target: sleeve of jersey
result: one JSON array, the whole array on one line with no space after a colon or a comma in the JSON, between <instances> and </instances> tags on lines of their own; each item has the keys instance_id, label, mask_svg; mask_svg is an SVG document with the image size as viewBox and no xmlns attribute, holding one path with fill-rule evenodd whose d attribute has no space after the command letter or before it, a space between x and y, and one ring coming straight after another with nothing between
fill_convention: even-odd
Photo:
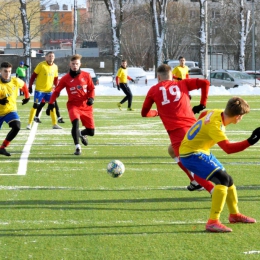
<instances>
[{"instance_id":1,"label":"sleeve of jersey","mask_svg":"<svg viewBox=\"0 0 260 260\"><path fill-rule=\"evenodd\" d=\"M33 84L37 76L37 75L34 71L33 74L31 76L29 83L29 87L32 87Z\"/></svg>"},{"instance_id":2,"label":"sleeve of jersey","mask_svg":"<svg viewBox=\"0 0 260 260\"><path fill-rule=\"evenodd\" d=\"M49 103L52 104L56 101L57 97L59 97L61 91L65 86L62 82L62 80L60 80L59 84L55 88L51 96Z\"/></svg>"},{"instance_id":3,"label":"sleeve of jersey","mask_svg":"<svg viewBox=\"0 0 260 260\"><path fill-rule=\"evenodd\" d=\"M92 97L90 98L95 98L95 87L92 80L90 76L89 77L88 82L89 80L88 89L87 87L88 96L87 94L88 98Z\"/></svg>"},{"instance_id":4,"label":"sleeve of jersey","mask_svg":"<svg viewBox=\"0 0 260 260\"><path fill-rule=\"evenodd\" d=\"M201 97L200 104L206 106L208 95L210 83L208 80L204 79L200 79L196 78L198 79L188 79L185 81L187 85L189 91L191 91L197 89L201 89Z\"/></svg>"},{"instance_id":5,"label":"sleeve of jersey","mask_svg":"<svg viewBox=\"0 0 260 260\"><path fill-rule=\"evenodd\" d=\"M250 146L250 145L247 140L246 140L239 142L231 143L227 140L222 140L224 141L218 142L218 144L222 150L226 152L228 154L236 153L244 150Z\"/></svg>"},{"instance_id":6,"label":"sleeve of jersey","mask_svg":"<svg viewBox=\"0 0 260 260\"><path fill-rule=\"evenodd\" d=\"M143 117L147 117L147 115L148 115L151 108L154 102L153 101L149 96L150 95L147 95L143 104L141 112L141 116Z\"/></svg>"},{"instance_id":7,"label":"sleeve of jersey","mask_svg":"<svg viewBox=\"0 0 260 260\"><path fill-rule=\"evenodd\" d=\"M21 89L24 94L25 98L29 98L30 96L27 85L26 84L25 82L23 86Z\"/></svg>"}]
</instances>

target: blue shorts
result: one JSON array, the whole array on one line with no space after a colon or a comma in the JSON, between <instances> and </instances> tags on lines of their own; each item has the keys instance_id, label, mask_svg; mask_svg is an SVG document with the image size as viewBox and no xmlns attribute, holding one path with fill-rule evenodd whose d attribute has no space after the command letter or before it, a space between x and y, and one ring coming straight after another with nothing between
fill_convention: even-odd
<instances>
[{"instance_id":1,"label":"blue shorts","mask_svg":"<svg viewBox=\"0 0 260 260\"><path fill-rule=\"evenodd\" d=\"M44 93L46 92L35 91L34 98L34 103L40 104L43 98L47 104L50 100L50 98L52 94L52 92Z\"/></svg>"},{"instance_id":2,"label":"blue shorts","mask_svg":"<svg viewBox=\"0 0 260 260\"><path fill-rule=\"evenodd\" d=\"M198 176L202 178L207 180L214 175L214 173L221 169L221 170L225 170L222 164L217 160L215 156L211 154L207 155L202 153L196 153L183 157L180 156L180 160L183 165L189 170Z\"/></svg>"},{"instance_id":3,"label":"blue shorts","mask_svg":"<svg viewBox=\"0 0 260 260\"><path fill-rule=\"evenodd\" d=\"M0 116L0 130L4 121L5 122L9 124L12 121L16 120L20 121L20 119L17 112L15 111L16 112L11 112L7 114L4 116Z\"/></svg>"}]
</instances>

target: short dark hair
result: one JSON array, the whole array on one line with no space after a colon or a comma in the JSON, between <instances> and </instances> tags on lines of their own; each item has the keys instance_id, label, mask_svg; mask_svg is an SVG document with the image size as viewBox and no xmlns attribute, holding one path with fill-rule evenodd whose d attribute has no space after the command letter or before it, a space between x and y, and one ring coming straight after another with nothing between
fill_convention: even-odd
<instances>
[{"instance_id":1,"label":"short dark hair","mask_svg":"<svg viewBox=\"0 0 260 260\"><path fill-rule=\"evenodd\" d=\"M224 112L230 117L231 117L239 115L243 115L249 113L250 109L250 108L247 102L241 98L239 97L234 97L230 98L227 104Z\"/></svg>"},{"instance_id":2,"label":"short dark hair","mask_svg":"<svg viewBox=\"0 0 260 260\"><path fill-rule=\"evenodd\" d=\"M78 54L76 54L72 56L70 60L71 61L77 60L81 60L82 56Z\"/></svg>"},{"instance_id":3,"label":"short dark hair","mask_svg":"<svg viewBox=\"0 0 260 260\"><path fill-rule=\"evenodd\" d=\"M12 69L12 64L8 62L2 62L1 64L1 68L10 68L11 67Z\"/></svg>"},{"instance_id":4,"label":"short dark hair","mask_svg":"<svg viewBox=\"0 0 260 260\"><path fill-rule=\"evenodd\" d=\"M47 56L50 54L56 54L52 51L49 51L44 55Z\"/></svg>"},{"instance_id":5,"label":"short dark hair","mask_svg":"<svg viewBox=\"0 0 260 260\"><path fill-rule=\"evenodd\" d=\"M170 66L166 64L164 64L160 65L157 69L157 73L164 77L167 77L169 73L170 71L171 73L171 68Z\"/></svg>"},{"instance_id":6,"label":"short dark hair","mask_svg":"<svg viewBox=\"0 0 260 260\"><path fill-rule=\"evenodd\" d=\"M184 58L183 56L179 56L178 60L180 60Z\"/></svg>"},{"instance_id":7,"label":"short dark hair","mask_svg":"<svg viewBox=\"0 0 260 260\"><path fill-rule=\"evenodd\" d=\"M126 59L122 59L121 62L127 62L127 60Z\"/></svg>"}]
</instances>

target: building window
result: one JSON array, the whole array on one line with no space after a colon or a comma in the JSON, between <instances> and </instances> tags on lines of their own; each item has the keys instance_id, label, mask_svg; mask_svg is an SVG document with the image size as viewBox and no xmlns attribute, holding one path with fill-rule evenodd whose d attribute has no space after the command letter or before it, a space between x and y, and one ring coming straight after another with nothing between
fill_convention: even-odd
<instances>
[{"instance_id":1,"label":"building window","mask_svg":"<svg viewBox=\"0 0 260 260\"><path fill-rule=\"evenodd\" d=\"M220 18L220 12L218 11L212 10L212 17L213 19L217 19Z\"/></svg>"},{"instance_id":2,"label":"building window","mask_svg":"<svg viewBox=\"0 0 260 260\"><path fill-rule=\"evenodd\" d=\"M199 0L190 0L190 2L199 2Z\"/></svg>"}]
</instances>

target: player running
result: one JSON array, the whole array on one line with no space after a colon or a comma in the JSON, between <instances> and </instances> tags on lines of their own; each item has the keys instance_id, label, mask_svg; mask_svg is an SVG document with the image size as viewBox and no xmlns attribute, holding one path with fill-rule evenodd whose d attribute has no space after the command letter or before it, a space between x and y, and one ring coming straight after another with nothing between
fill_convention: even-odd
<instances>
[{"instance_id":1,"label":"player running","mask_svg":"<svg viewBox=\"0 0 260 260\"><path fill-rule=\"evenodd\" d=\"M30 97L27 86L25 82L18 78L11 78L12 65L8 62L3 62L1 65L0 91L0 128L2 127L3 121L7 123L11 129L0 147L0 154L7 156L11 156L11 154L5 150L10 143L16 136L20 130L21 125L19 117L17 111L17 106L16 102L18 93L20 88L26 97L22 101L22 105L26 104L30 99Z\"/></svg>"},{"instance_id":2,"label":"player running","mask_svg":"<svg viewBox=\"0 0 260 260\"><path fill-rule=\"evenodd\" d=\"M30 79L29 86L29 90L32 95L32 86L35 79L36 79L34 99L34 103L32 108L30 112L28 126L27 124L27 129L30 130L38 107L43 99L47 102L49 102L52 93L53 85L56 86L58 82L58 67L54 62L55 56L54 52L51 51L46 53L45 57L45 61L40 62L36 67ZM53 129L63 129L57 123L57 119L55 110L50 113L52 121Z\"/></svg>"},{"instance_id":3,"label":"player running","mask_svg":"<svg viewBox=\"0 0 260 260\"><path fill-rule=\"evenodd\" d=\"M198 113L205 108L208 95L209 81L204 79L188 79L177 82L178 81L172 81L171 67L165 64L158 67L157 72L158 84L150 88L144 101L141 113L142 117L152 116L151 113L156 113L157 111L150 110L154 102L157 107L158 113L170 138L172 147L179 167L187 174L191 182L187 189L191 191L201 189L203 186L207 191L211 193L214 186L211 182L202 179L197 176L193 177L189 171L185 168L179 160L179 146L189 128L197 121L193 113ZM200 104L191 108L189 95L189 91L201 88L201 99Z\"/></svg>"},{"instance_id":4,"label":"player running","mask_svg":"<svg viewBox=\"0 0 260 260\"><path fill-rule=\"evenodd\" d=\"M251 136L246 140L240 142L230 143L225 133L225 126L232 124L236 124L242 120L244 114L249 113L250 109L246 101L238 97L233 97L228 102L224 111L218 109L210 110L201 114L202 118L195 123L188 131L180 146L180 160L185 167L201 178L211 181L216 184L212 196L212 201L209 220L206 225L206 230L212 232L230 232L233 230L225 226L219 221L221 212L226 201L229 211L229 223L235 223L239 222L246 223L255 223L256 220L241 214L238 209L238 203L237 192L232 177L228 174L223 166L210 151L210 148L217 143L221 149L228 154L235 153L242 151L258 142L260 138L260 127L254 130Z\"/></svg>"},{"instance_id":5,"label":"player running","mask_svg":"<svg viewBox=\"0 0 260 260\"><path fill-rule=\"evenodd\" d=\"M63 76L60 80L51 97L48 107L46 111L47 114L54 109L54 103L59 95L62 89L66 88L68 94L68 98L67 107L70 119L72 123L72 128L71 132L74 142L76 149L74 153L76 155L81 155L81 147L79 143L79 137L83 145L88 146L88 141L86 135L90 136L94 136L95 126L94 127L93 109L92 105L94 104L95 90L94 92L95 87L93 83L92 79L89 73L80 70L82 56L77 54L76 54L71 57L70 62L70 72ZM85 129L81 131L79 129L79 119L85 127Z\"/></svg>"}]
</instances>

